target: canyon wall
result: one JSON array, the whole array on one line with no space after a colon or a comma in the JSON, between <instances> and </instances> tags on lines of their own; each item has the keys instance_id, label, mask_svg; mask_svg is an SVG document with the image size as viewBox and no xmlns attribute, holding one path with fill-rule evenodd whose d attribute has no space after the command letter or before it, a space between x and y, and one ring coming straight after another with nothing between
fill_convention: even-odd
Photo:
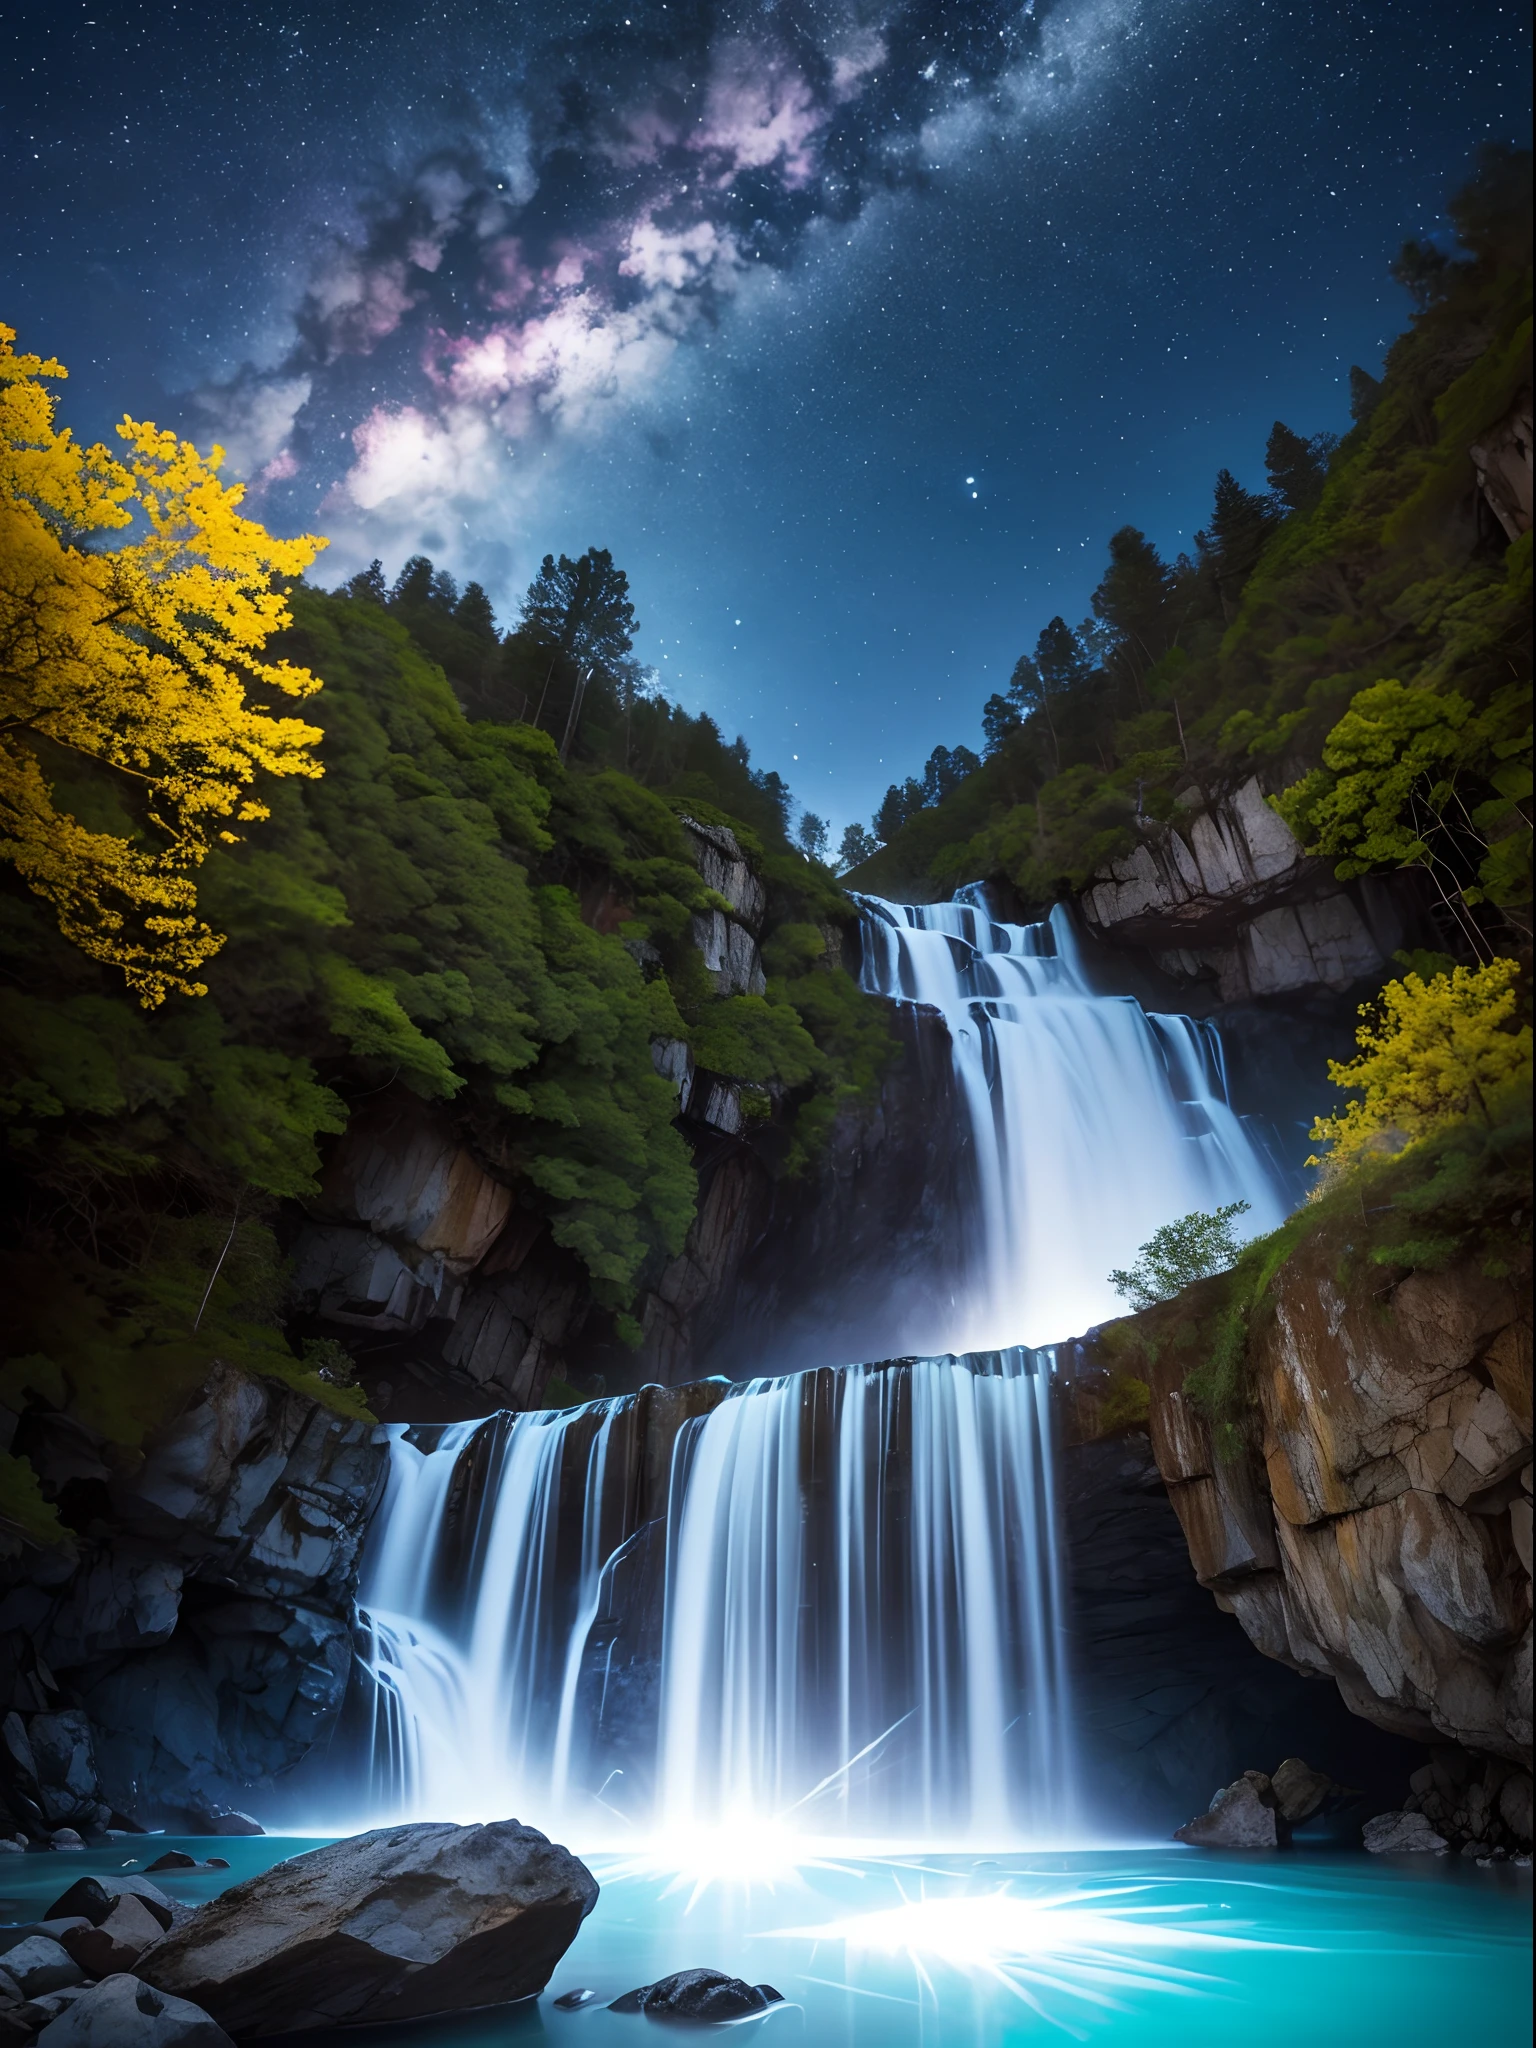
<instances>
[{"instance_id":1,"label":"canyon wall","mask_svg":"<svg viewBox=\"0 0 1536 2048\"><path fill-rule=\"evenodd\" d=\"M247 1793L295 1766L334 1719L351 1676L353 1611L358 1555L388 1456L376 1426L334 1416L301 1395L217 1364L203 1387L136 1455L93 1441L77 1424L64 1429L30 1417L29 1456L84 1530L75 1547L16 1555L0 1563L0 1698L0 1821L37 1839L63 1826L86 1832L123 1823L217 1833L253 1831L234 1807Z\"/></svg>"},{"instance_id":2,"label":"canyon wall","mask_svg":"<svg viewBox=\"0 0 1536 2048\"><path fill-rule=\"evenodd\" d=\"M625 1471L624 1531L592 1640L627 1668L631 1693L654 1683L657 1547L668 1449L681 1420L714 1404L728 1379L898 1353L909 1300L966 1284L969 1154L947 1140L958 1122L946 1026L937 1014L906 1005L891 1013L900 1051L866 1110L841 1117L815 1166L787 1178L779 1118L748 1118L731 1077L696 1071L685 1044L658 1040L654 1063L673 1083L699 1176L699 1209L682 1252L650 1275L635 1354L612 1342L583 1270L451 1114L398 1090L360 1104L289 1237L297 1331L343 1342L376 1415L422 1425L640 1386ZM1170 1381L1153 1410L1159 1478L1143 1454L1081 1443L1067 1453L1087 1749L1100 1787L1156 1826L1209 1791L1210 1758L1235 1772L1301 1727L1337 1776L1360 1779L1368 1766L1319 1706L1321 1691L1263 1661L1258 1650L1386 1701L1378 1726L1420 1739L1435 1731L1485 1743L1496 1720L1510 1743L1511 1591L1503 1563L1462 1555L1463 1526L1521 1532L1502 1426L1468 1388L1494 1393L1493 1337L1424 1388L1424 1449L1406 1462L1395 1441L1417 1410L1384 1363L1359 1390L1357 1436L1386 1429L1404 1481L1333 1479L1337 1394L1310 1403L1314 1443L1292 1430L1283 1462L1222 1463ZM24 1831L107 1822L228 1826L332 1724L347 1684L357 1551L385 1465L380 1432L218 1364L200 1393L133 1459L121 1460L62 1416L29 1409L18 1442L82 1536L75 1553L29 1551L0 1566L1 1796ZM1254 786L1127 873L1103 877L1083 905L1097 967L1157 1007L1206 1009L1222 1022L1238 1106L1302 1128L1325 1050L1344 1050L1354 1002L1410 922L1392 904L1357 907L1351 947L1320 950L1304 907L1343 899L1289 847ZM689 835L700 871L728 907L699 920L694 938L719 993L758 990L763 888L729 832L698 826ZM1303 1288L1290 1315L1295 1340L1273 1391L1312 1383L1332 1307L1308 1310ZM1282 975L1268 917L1283 909L1313 936ZM1170 1496L1206 1584L1258 1645L1206 1603L1177 1544ZM1452 1699L1447 1674L1463 1641L1475 1674ZM1422 1588L1449 1540L1455 1537L1448 1587ZM1446 1429L1459 1449L1419 1502ZM615 1695L613 1741L635 1720ZM1251 1556L1228 1541L1252 1526Z\"/></svg>"},{"instance_id":3,"label":"canyon wall","mask_svg":"<svg viewBox=\"0 0 1536 2048\"><path fill-rule=\"evenodd\" d=\"M749 1117L738 1082L697 1068L684 1041L657 1040L652 1057L677 1090L679 1125L693 1149L699 1205L682 1252L652 1271L634 1308L643 1336L634 1354L614 1343L582 1267L448 1113L400 1090L358 1107L293 1243L295 1305L305 1329L336 1336L354 1353L374 1412L389 1419L449 1420L581 1393L834 1364L902 1349L909 1303L967 1285L970 1154L949 1137L960 1126L946 1026L939 1014L904 1004L889 1015L899 1053L869 1105L839 1118L815 1164L794 1177L780 1170L786 1143L779 1106ZM1254 779L1178 828L1161 828L1084 892L1079 907L1090 973L1104 987L1136 994L1151 1008L1208 1013L1222 1028L1235 1107L1261 1122L1278 1167L1295 1182L1329 1057L1348 1053L1358 999L1381 981L1395 948L1433 936L1411 896L1395 884L1338 886L1326 865L1306 859ZM757 993L764 983L756 942L764 914L764 888L728 829L693 824L688 835L700 873L729 908L695 919L694 940L718 994ZM856 971L857 933L827 930L828 954Z\"/></svg>"},{"instance_id":4,"label":"canyon wall","mask_svg":"<svg viewBox=\"0 0 1536 2048\"><path fill-rule=\"evenodd\" d=\"M1531 1746L1531 1331L1528 1272L1491 1276L1469 1258L1442 1272L1399 1273L1350 1257L1332 1232L1305 1238L1272 1281L1272 1301L1248 1339L1252 1410L1239 1424L1211 1424L1184 1388L1208 1282L1128 1324L1097 1333L1077 1350L1076 1399L1093 1401L1127 1365L1126 1332L1136 1335L1133 1370L1150 1389L1150 1441L1199 1581L1265 1655L1299 1673L1331 1680L1353 1713L1390 1734L1487 1758L1496 1787L1512 1780L1528 1841Z\"/></svg>"}]
</instances>

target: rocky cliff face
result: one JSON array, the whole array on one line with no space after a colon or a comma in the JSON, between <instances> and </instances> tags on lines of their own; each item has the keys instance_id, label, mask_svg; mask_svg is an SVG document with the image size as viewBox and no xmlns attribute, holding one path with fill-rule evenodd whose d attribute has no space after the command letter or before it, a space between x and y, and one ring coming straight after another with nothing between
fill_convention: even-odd
<instances>
[{"instance_id":1,"label":"rocky cliff face","mask_svg":"<svg viewBox=\"0 0 1536 2048\"><path fill-rule=\"evenodd\" d=\"M72 1443L75 1486L91 1489L87 1532L74 1557L60 1551L13 1561L0 1607L1 1684L9 1690L0 1751L0 1802L23 1831L41 1838L57 1827L96 1828L113 1818L217 1833L239 1825L224 1816L249 1792L296 1765L339 1709L350 1673L352 1602L359 1548L384 1471L386 1451L375 1426L342 1420L286 1389L218 1364L197 1397L149 1443L141 1460L82 1472L80 1444Z\"/></svg>"},{"instance_id":2,"label":"rocky cliff face","mask_svg":"<svg viewBox=\"0 0 1536 2048\"><path fill-rule=\"evenodd\" d=\"M1074 1723L1078 1762L1090 1810L1106 1831L1142 1828L1162 1836L1207 1802L1213 1789L1259 1761L1270 1767L1299 1751L1336 1779L1384 1805L1396 1801L1423 1751L1367 1725L1348 1711L1336 1689L1270 1661L1202 1590L1192 1570L1184 1531L1144 1432L1133 1430L1103 1440L1068 1444L1062 1455L1061 1506L1069 1577Z\"/></svg>"},{"instance_id":3,"label":"rocky cliff face","mask_svg":"<svg viewBox=\"0 0 1536 2048\"><path fill-rule=\"evenodd\" d=\"M391 1420L442 1421L541 1405L553 1378L589 1387L594 1367L612 1388L832 1363L902 1347L908 1305L916 1295L963 1287L969 1260L961 1226L969 1160L941 1138L957 1124L947 1030L939 1015L903 1007L891 1016L902 1050L870 1111L842 1117L815 1169L793 1181L773 1171L777 1128L745 1116L738 1084L695 1066L685 1042L657 1039L652 1061L677 1090L679 1124L693 1147L700 1194L684 1250L657 1273L636 1307L644 1339L633 1357L604 1340L584 1269L473 1151L473 1134L460 1131L446 1112L402 1091L360 1106L336 1148L292 1248L294 1308L311 1330L338 1335L354 1353L374 1412ZM730 830L684 821L700 873L727 906L696 918L694 936L719 994L759 993L765 984L756 943L766 909L763 888Z\"/></svg>"},{"instance_id":4,"label":"rocky cliff face","mask_svg":"<svg viewBox=\"0 0 1536 2048\"><path fill-rule=\"evenodd\" d=\"M939 1014L908 1006L891 1013L902 1056L885 1078L872 1113L841 1118L815 1168L799 1179L776 1178L749 1148L718 1143L700 1153L702 1200L684 1252L663 1274L646 1307L641 1370L668 1385L708 1372L735 1378L837 1364L903 1350L913 1302L964 1288L971 1252L964 1236L971 1159L948 1140L960 1123L947 1028Z\"/></svg>"},{"instance_id":5,"label":"rocky cliff face","mask_svg":"<svg viewBox=\"0 0 1536 2048\"><path fill-rule=\"evenodd\" d=\"M1149 829L1145 841L1094 879L1080 897L1088 928L1118 946L1141 950L1179 984L1212 986L1221 1002L1234 1003L1317 987L1340 991L1384 973L1395 949L1432 940L1412 936L1423 918L1402 890L1381 882L1338 884L1328 863L1307 858L1255 777L1208 807L1192 790L1184 821Z\"/></svg>"},{"instance_id":6,"label":"rocky cliff face","mask_svg":"<svg viewBox=\"0 0 1536 2048\"><path fill-rule=\"evenodd\" d=\"M1302 1245L1274 1281L1274 1310L1249 1342L1255 1409L1246 1427L1213 1429L1182 1388L1188 1365L1171 1324L1137 1365L1151 1389L1150 1438L1200 1581L1265 1654L1297 1671L1332 1678L1350 1709L1383 1730L1529 1769L1531 1744L1531 1322L1524 1278L1489 1278L1472 1262L1391 1282L1378 1266L1342 1271L1339 1246L1322 1236Z\"/></svg>"}]
</instances>

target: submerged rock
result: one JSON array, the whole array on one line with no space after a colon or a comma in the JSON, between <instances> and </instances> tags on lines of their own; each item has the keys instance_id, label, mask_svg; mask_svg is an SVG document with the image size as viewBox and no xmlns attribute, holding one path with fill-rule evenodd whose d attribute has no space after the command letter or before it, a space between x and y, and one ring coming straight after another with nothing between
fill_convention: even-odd
<instances>
[{"instance_id":1,"label":"submerged rock","mask_svg":"<svg viewBox=\"0 0 1536 2048\"><path fill-rule=\"evenodd\" d=\"M714 1969L694 1968L675 1973L625 1994L608 2008L613 2011L642 2013L653 2018L722 2022L739 2019L764 2010L783 1997L768 1985L755 1986Z\"/></svg>"},{"instance_id":2,"label":"submerged rock","mask_svg":"<svg viewBox=\"0 0 1536 2048\"><path fill-rule=\"evenodd\" d=\"M420 2018L517 2000L541 1992L598 1896L597 1882L576 1858L535 1830L510 1820L482 1826L429 1823L381 1829L297 1856L229 1890L196 1910L145 1958L141 1974L159 1989L192 1999L241 2041L320 2027Z\"/></svg>"},{"instance_id":3,"label":"submerged rock","mask_svg":"<svg viewBox=\"0 0 1536 2048\"><path fill-rule=\"evenodd\" d=\"M1233 1783L1217 1791L1206 1814L1197 1816L1175 1831L1174 1838L1194 1846L1210 1848L1275 1848L1282 1839L1273 1783L1266 1774L1249 1770Z\"/></svg>"},{"instance_id":4,"label":"submerged rock","mask_svg":"<svg viewBox=\"0 0 1536 2048\"><path fill-rule=\"evenodd\" d=\"M37 2037L40 2048L234 2048L229 2037L206 2012L190 2002L160 1992L130 1974L112 1974L79 1995Z\"/></svg>"},{"instance_id":5,"label":"submerged rock","mask_svg":"<svg viewBox=\"0 0 1536 2048\"><path fill-rule=\"evenodd\" d=\"M1415 1852L1441 1853L1447 1850L1448 1845L1444 1837L1437 1833L1422 1812L1402 1811L1379 1815L1368 1821L1363 1830L1364 1847L1372 1854Z\"/></svg>"}]
</instances>

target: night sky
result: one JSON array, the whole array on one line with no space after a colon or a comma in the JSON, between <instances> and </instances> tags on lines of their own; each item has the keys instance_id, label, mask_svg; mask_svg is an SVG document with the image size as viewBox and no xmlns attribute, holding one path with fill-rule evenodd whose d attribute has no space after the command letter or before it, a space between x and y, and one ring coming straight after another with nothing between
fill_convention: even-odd
<instances>
[{"instance_id":1,"label":"night sky","mask_svg":"<svg viewBox=\"0 0 1536 2048\"><path fill-rule=\"evenodd\" d=\"M606 544L629 572L644 630L637 649L689 709L708 709L838 829L942 743L979 744L979 708L1052 613L1082 617L1111 531L1130 520L1175 552L1205 518L1219 465L1261 485L1263 440L1277 415L1303 433L1346 426L1349 364L1374 368L1408 310L1386 267L1404 235L1432 233L1479 140L1529 138L1529 10L1474 0L1331 6L1135 0L887 0L887 4L522 6L26 4L0 29L0 107L10 204L0 267L0 317L72 367L66 417L94 437L126 409L225 446L268 525L332 536L314 575L332 584L377 554L391 574L416 549L490 589L506 620L540 555Z\"/></svg>"}]
</instances>

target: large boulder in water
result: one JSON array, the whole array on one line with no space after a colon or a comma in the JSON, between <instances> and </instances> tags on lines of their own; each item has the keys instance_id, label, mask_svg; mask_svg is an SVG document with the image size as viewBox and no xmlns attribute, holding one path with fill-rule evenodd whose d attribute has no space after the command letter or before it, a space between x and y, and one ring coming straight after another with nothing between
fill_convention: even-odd
<instances>
[{"instance_id":1,"label":"large boulder in water","mask_svg":"<svg viewBox=\"0 0 1536 2048\"><path fill-rule=\"evenodd\" d=\"M413 2019L509 2002L540 1993L598 1896L597 1882L576 1858L535 1830L510 1820L486 1825L416 1824L380 1829L289 1859L202 1906L144 1958L138 1973L158 1988L202 2005L238 2041L307 2029Z\"/></svg>"},{"instance_id":2,"label":"large boulder in water","mask_svg":"<svg viewBox=\"0 0 1536 2048\"><path fill-rule=\"evenodd\" d=\"M1267 1774L1250 1770L1215 1794L1208 1810L1176 1830L1173 1838L1203 1848L1275 1848L1283 1839L1272 1782Z\"/></svg>"}]
</instances>

